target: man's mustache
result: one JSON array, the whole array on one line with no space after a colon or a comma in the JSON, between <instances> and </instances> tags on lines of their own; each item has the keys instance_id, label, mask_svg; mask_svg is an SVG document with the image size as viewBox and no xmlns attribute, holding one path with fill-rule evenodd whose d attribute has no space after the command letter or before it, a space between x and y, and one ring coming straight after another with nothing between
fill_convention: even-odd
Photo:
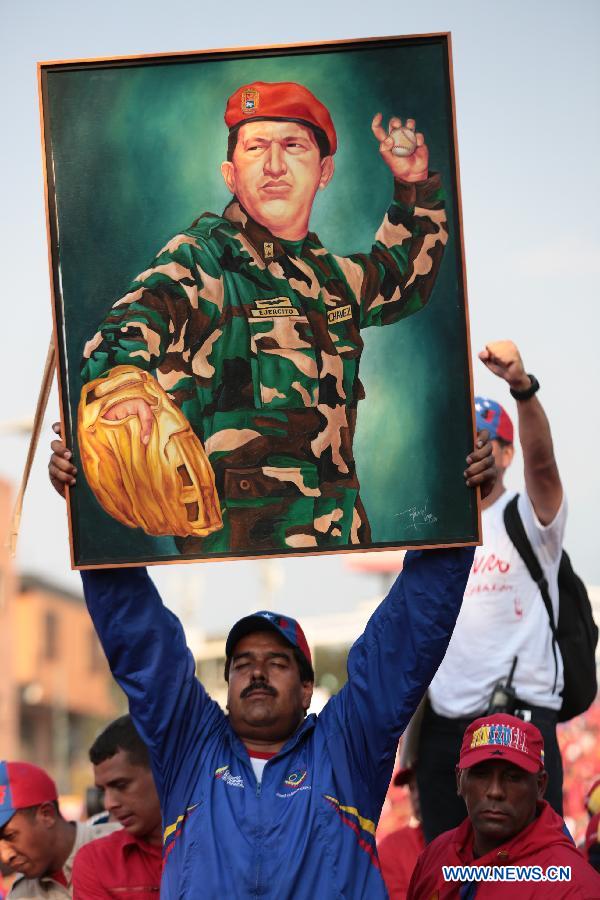
<instances>
[{"instance_id":1,"label":"man's mustache","mask_svg":"<svg viewBox=\"0 0 600 900\"><path fill-rule=\"evenodd\" d=\"M240 695L240 699L244 699L252 693L258 690L264 693L268 693L272 696L277 696L277 691L270 685L262 681L252 681L247 687L243 689Z\"/></svg>"}]
</instances>

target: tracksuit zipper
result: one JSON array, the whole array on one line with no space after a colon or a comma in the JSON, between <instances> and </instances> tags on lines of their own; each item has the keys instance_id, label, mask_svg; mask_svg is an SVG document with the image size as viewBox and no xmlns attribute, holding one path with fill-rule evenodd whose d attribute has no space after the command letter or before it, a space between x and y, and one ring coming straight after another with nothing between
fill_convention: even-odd
<instances>
[{"instance_id":1,"label":"tracksuit zipper","mask_svg":"<svg viewBox=\"0 0 600 900\"><path fill-rule=\"evenodd\" d=\"M263 837L262 830L262 821L260 813L261 809L260 803L262 787L262 777L260 781L256 780L256 796L258 801L257 814L257 852L256 871L255 890L256 896L260 896L262 892L260 888L261 853L261 846ZM263 778L268 760L262 772L262 776Z\"/></svg>"}]
</instances>

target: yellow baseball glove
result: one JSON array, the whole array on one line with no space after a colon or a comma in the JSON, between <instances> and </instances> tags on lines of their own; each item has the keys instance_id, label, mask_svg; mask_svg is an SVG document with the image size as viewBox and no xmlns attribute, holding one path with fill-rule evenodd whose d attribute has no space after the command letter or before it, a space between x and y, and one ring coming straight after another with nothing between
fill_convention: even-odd
<instances>
[{"instance_id":1,"label":"yellow baseball glove","mask_svg":"<svg viewBox=\"0 0 600 900\"><path fill-rule=\"evenodd\" d=\"M78 436L80 453L86 478L100 504L112 516L129 527L141 527L148 535L205 536L222 527L221 511L213 471L202 445L184 415L150 374L133 366L117 366L105 377L94 380L83 387L78 410ZM123 401L143 398L150 406L154 419L148 444L142 444L140 420L136 414L114 422L104 417L108 409Z\"/></svg>"}]
</instances>

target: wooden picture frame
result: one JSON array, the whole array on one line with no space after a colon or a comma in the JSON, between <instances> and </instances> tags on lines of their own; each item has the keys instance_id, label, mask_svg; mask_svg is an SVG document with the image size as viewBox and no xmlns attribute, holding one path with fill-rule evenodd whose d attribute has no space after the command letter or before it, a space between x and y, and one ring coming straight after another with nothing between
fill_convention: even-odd
<instances>
[{"instance_id":1,"label":"wooden picture frame","mask_svg":"<svg viewBox=\"0 0 600 900\"><path fill-rule=\"evenodd\" d=\"M39 75L53 310L63 432L80 473L68 503L73 568L476 544L481 537L478 493L464 488L464 461L474 442L474 415L450 35L436 34L101 59L39 63Z\"/></svg>"}]
</instances>

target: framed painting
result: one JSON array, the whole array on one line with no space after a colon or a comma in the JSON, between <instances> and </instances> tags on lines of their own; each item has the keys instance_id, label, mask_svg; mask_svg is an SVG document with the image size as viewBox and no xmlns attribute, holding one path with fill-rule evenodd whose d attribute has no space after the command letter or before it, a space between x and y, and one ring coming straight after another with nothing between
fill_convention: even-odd
<instances>
[{"instance_id":1,"label":"framed painting","mask_svg":"<svg viewBox=\"0 0 600 900\"><path fill-rule=\"evenodd\" d=\"M80 474L68 502L73 567L95 566L479 543L480 525L477 494L464 488L462 472L474 436L468 324L449 34L443 34L39 64L55 331L63 428Z\"/></svg>"}]
</instances>

